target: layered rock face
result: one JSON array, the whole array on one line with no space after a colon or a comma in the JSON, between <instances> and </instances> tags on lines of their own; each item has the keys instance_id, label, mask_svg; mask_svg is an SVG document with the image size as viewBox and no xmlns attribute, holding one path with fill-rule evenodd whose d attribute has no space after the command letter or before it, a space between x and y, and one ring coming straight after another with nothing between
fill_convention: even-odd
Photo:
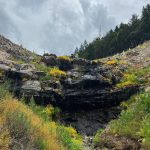
<instances>
[{"instance_id":1,"label":"layered rock face","mask_svg":"<svg viewBox=\"0 0 150 150\"><path fill-rule=\"evenodd\" d=\"M114 86L119 80L120 78L119 74L116 74L120 71L115 69L114 73L110 68L106 68L105 66L96 66L91 64L85 67L78 69L72 70L68 72L69 77L64 81L61 81L62 89L65 99L62 104L64 109L71 109L69 110L78 109L82 109L80 110L87 109L91 109L109 107L115 106L119 104L121 99L122 100L127 100L131 95L137 91L137 88L133 87L128 87L121 89L115 89Z\"/></svg>"},{"instance_id":2,"label":"layered rock face","mask_svg":"<svg viewBox=\"0 0 150 150\"><path fill-rule=\"evenodd\" d=\"M79 59L75 58L70 61L61 61L54 56L50 55L48 58L44 56L44 61L46 61L48 66L58 66L59 67L66 66L62 69L67 70L67 74L66 78L62 78L55 80L53 79L45 81L41 81L40 78L45 75L43 71L36 71L35 67L30 64L26 64L18 65L7 63L1 62L0 66L1 70L5 70L6 77L13 79L13 91L17 96L21 97L23 96L29 101L31 98L33 96L37 104L41 104L45 105L52 104L59 107L63 110L86 110L100 108L104 108L108 107L117 106L121 101L126 100L133 94L137 91L138 87L127 87L120 89L114 88L116 83L121 79L121 72L123 68L119 68L111 67L107 65L94 63L83 59ZM56 59L60 63L56 63L51 60Z\"/></svg>"}]
</instances>

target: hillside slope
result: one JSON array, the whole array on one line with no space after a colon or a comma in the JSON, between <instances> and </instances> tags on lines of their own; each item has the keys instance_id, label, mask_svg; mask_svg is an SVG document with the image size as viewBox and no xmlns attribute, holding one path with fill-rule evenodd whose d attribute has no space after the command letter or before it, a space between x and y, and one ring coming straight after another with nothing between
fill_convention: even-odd
<instances>
[{"instance_id":1,"label":"hillside slope","mask_svg":"<svg viewBox=\"0 0 150 150\"><path fill-rule=\"evenodd\" d=\"M136 47L132 49L130 49L126 51L119 54L113 55L113 56L100 59L98 59L105 62L107 61L114 60L118 61L117 60L119 61L120 60L125 63L132 67L139 67L141 68L149 65L150 63L150 41L148 41L144 43L140 45L139 45ZM126 64L121 64L124 65Z\"/></svg>"},{"instance_id":2,"label":"hillside slope","mask_svg":"<svg viewBox=\"0 0 150 150\"><path fill-rule=\"evenodd\" d=\"M0 60L8 59L13 60L20 60L28 62L28 61L33 59L40 56L38 56L38 55L24 48L23 47L13 43L9 40L4 37L5 36L0 35Z\"/></svg>"}]
</instances>

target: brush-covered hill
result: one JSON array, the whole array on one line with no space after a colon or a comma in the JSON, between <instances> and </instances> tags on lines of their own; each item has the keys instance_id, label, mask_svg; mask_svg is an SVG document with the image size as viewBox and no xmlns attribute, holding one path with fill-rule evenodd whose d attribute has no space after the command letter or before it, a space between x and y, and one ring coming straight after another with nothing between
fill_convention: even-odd
<instances>
[{"instance_id":1,"label":"brush-covered hill","mask_svg":"<svg viewBox=\"0 0 150 150\"><path fill-rule=\"evenodd\" d=\"M40 56L26 49L19 45L13 43L9 40L3 36L1 34L0 36L0 60L8 59L9 60L18 60L28 62L28 61L36 58L37 57L38 57Z\"/></svg>"}]
</instances>

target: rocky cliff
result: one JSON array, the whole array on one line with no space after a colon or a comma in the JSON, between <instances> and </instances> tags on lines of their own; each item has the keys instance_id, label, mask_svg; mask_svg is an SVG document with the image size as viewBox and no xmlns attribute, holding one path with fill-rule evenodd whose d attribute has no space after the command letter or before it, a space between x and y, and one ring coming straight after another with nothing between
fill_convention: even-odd
<instances>
[{"instance_id":1,"label":"rocky cliff","mask_svg":"<svg viewBox=\"0 0 150 150\"><path fill-rule=\"evenodd\" d=\"M4 70L4 79L11 79L12 83L13 91L16 96L20 97L24 96L29 101L33 96L37 104L44 105L52 104L59 107L63 110L83 110L109 107L116 106L122 101L127 99L138 90L138 86L131 85L126 87L118 88L115 86L120 80L122 76L122 72L126 69L125 66L116 66L118 67L108 65L103 63L96 63L84 60L73 58L67 63L65 67L66 73L66 77L55 78L51 77L50 79L46 80L40 80L42 77L46 76L44 72L36 69L33 64L18 64L14 62L1 61L0 67L3 72ZM62 66L61 61L60 61L57 67Z\"/></svg>"},{"instance_id":2,"label":"rocky cliff","mask_svg":"<svg viewBox=\"0 0 150 150\"><path fill-rule=\"evenodd\" d=\"M108 122L119 114L120 108L114 108L114 106L118 106L121 102L129 99L129 97L138 92L142 87L136 84L127 83L121 86L117 86L118 84L124 76L125 71L129 68L133 67L142 68L150 64L150 49L150 41L132 50L110 57L98 60L89 61L84 59L68 57L64 56L60 57L50 54L44 54L43 56L39 56L13 43L1 36L0 37L0 51L1 55L0 60L0 78L2 83L6 80L11 80L11 86L10 90L19 98L24 97L28 103L33 96L36 103L40 105L47 105L51 104L55 106L60 107L63 112L60 121L64 124L70 124L74 126L81 133L88 135L93 135L96 131L100 127L104 128L107 123ZM63 71L63 76L50 75L49 73L52 68L56 68L61 74ZM99 113L103 116L91 117ZM107 117L107 119L103 119ZM100 120L97 118L101 118Z\"/></svg>"}]
</instances>

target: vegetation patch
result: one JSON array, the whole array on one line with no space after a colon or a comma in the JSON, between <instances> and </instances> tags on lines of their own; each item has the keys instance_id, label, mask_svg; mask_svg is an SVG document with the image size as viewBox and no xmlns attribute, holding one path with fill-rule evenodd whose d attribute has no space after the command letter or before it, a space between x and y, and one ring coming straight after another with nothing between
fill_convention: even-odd
<instances>
[{"instance_id":1,"label":"vegetation patch","mask_svg":"<svg viewBox=\"0 0 150 150\"><path fill-rule=\"evenodd\" d=\"M51 68L52 67L49 67L39 63L40 62L31 62L31 64L33 64L36 68L38 71L42 71L46 73L47 74Z\"/></svg>"},{"instance_id":2,"label":"vegetation patch","mask_svg":"<svg viewBox=\"0 0 150 150\"><path fill-rule=\"evenodd\" d=\"M120 119L114 120L110 122L108 130L103 133L102 134L107 136L108 135L121 136L126 137L131 139L135 139L137 141L141 141L141 145L146 149L150 149L150 108L150 91L146 92L144 92L133 97L132 98L130 101L130 105L127 105L127 110L123 110L119 118ZM98 132L96 136L96 141L98 141L98 143L103 144L100 137L101 137L101 131L100 133Z\"/></svg>"},{"instance_id":3,"label":"vegetation patch","mask_svg":"<svg viewBox=\"0 0 150 150\"><path fill-rule=\"evenodd\" d=\"M130 68L124 73L123 78L120 83L117 84L116 87L120 88L133 85L136 85L149 84L150 80L149 81L148 77L150 74L150 66L147 66L147 67L140 69L133 68L133 69Z\"/></svg>"}]
</instances>

